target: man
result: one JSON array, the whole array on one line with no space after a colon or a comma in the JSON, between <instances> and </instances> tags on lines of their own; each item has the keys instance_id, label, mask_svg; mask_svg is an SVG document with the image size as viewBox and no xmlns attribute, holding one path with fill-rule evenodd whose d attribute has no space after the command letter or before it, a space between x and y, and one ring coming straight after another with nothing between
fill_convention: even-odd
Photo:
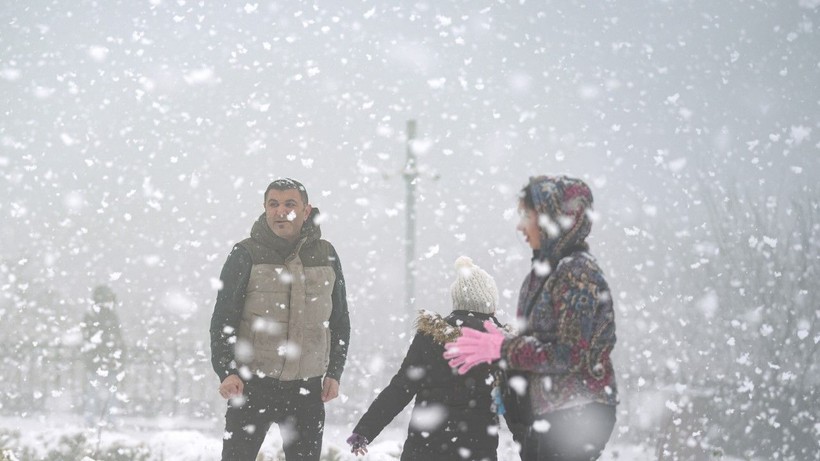
<instances>
[{"instance_id":1,"label":"man","mask_svg":"<svg viewBox=\"0 0 820 461\"><path fill-rule=\"evenodd\" d=\"M309 204L307 191L300 182L290 179L279 179L269 184L264 195L264 212L252 226L251 236L235 245L229 254L221 273L222 286L218 293L210 328L213 367L221 380L219 394L229 400L222 454L223 461L255 460L267 432L272 423L278 423L287 461L320 459L324 421L324 403L337 397L340 379L346 360L350 328L345 286L341 265L334 247L323 239L316 219L320 211Z\"/></svg>"},{"instance_id":2,"label":"man","mask_svg":"<svg viewBox=\"0 0 820 461\"><path fill-rule=\"evenodd\" d=\"M86 372L86 386L83 396L83 404L84 421L88 427L103 426L111 422L112 411L117 407L116 393L124 375L124 362L125 346L118 317L115 309L116 297L113 291L106 285L99 285L93 289L93 302L83 317L81 328L83 339L81 352Z\"/></svg>"}]
</instances>

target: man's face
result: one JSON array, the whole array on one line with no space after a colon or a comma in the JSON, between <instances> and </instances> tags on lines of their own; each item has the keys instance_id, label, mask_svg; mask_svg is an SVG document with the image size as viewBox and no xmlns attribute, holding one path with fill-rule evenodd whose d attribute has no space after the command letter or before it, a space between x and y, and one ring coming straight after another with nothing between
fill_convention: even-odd
<instances>
[{"instance_id":1,"label":"man's face","mask_svg":"<svg viewBox=\"0 0 820 461\"><path fill-rule=\"evenodd\" d=\"M298 190L294 189L283 190L283 191L272 189L267 192L264 205L267 224L276 235L291 242L298 240L303 225L312 210L311 206L302 202L301 196Z\"/></svg>"}]
</instances>

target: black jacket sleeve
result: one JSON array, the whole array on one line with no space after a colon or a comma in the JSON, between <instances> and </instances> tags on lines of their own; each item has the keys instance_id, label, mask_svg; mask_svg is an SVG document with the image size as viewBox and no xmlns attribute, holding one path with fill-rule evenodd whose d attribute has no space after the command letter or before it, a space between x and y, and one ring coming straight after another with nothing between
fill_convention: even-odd
<instances>
[{"instance_id":1,"label":"black jacket sleeve","mask_svg":"<svg viewBox=\"0 0 820 461\"><path fill-rule=\"evenodd\" d=\"M350 335L350 326L349 313L347 301L345 281L340 260L334 248L331 255L333 259L332 264L336 278L331 296L332 298L332 309L329 321L329 327L331 331L331 338L329 364L327 369L326 376L339 381L345 367Z\"/></svg>"},{"instance_id":2,"label":"black jacket sleeve","mask_svg":"<svg viewBox=\"0 0 820 461\"><path fill-rule=\"evenodd\" d=\"M430 339L417 332L400 367L386 388L382 390L359 421L353 432L362 435L372 442L381 432L416 395L420 391L424 373L417 368L424 366L424 350Z\"/></svg>"},{"instance_id":3,"label":"black jacket sleeve","mask_svg":"<svg viewBox=\"0 0 820 461\"><path fill-rule=\"evenodd\" d=\"M221 287L218 293L210 325L211 355L212 367L222 381L230 374L238 374L234 357L234 345L236 341L252 265L251 255L246 248L236 245L228 256L220 275Z\"/></svg>"}]
</instances>

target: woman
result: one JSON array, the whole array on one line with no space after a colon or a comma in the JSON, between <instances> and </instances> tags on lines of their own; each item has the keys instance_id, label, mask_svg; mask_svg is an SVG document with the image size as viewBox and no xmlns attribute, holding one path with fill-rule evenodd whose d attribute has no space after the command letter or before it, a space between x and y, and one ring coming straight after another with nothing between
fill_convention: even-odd
<instances>
[{"instance_id":1,"label":"woman","mask_svg":"<svg viewBox=\"0 0 820 461\"><path fill-rule=\"evenodd\" d=\"M599 457L614 427L617 401L617 391L610 353L616 341L612 297L601 270L588 251L586 240L591 228L592 193L584 182L576 178L541 176L532 178L522 192L519 208L522 218L517 227L533 250L532 270L522 284L517 313L522 328L518 336L508 336L490 326L483 332L464 330L461 338L446 345L445 358L463 374L475 365L499 360L513 371L521 371L527 379L528 418L532 421L522 443L522 460L591 461Z\"/></svg>"},{"instance_id":2,"label":"woman","mask_svg":"<svg viewBox=\"0 0 820 461\"><path fill-rule=\"evenodd\" d=\"M400 368L389 384L377 397L355 427L354 432L347 440L356 455L367 454L367 446L415 396L415 404L401 460L450 461L461 459L495 461L498 442L498 418L494 411L491 393L494 381L489 364L476 367L467 373L455 374L442 357L444 344L459 337L462 325L483 331L483 324L500 325L494 315L498 299L497 288L492 278L466 257L460 257L456 262L458 277L450 288L453 305L453 312L445 318L431 312L422 311L417 323L418 329Z\"/></svg>"}]
</instances>

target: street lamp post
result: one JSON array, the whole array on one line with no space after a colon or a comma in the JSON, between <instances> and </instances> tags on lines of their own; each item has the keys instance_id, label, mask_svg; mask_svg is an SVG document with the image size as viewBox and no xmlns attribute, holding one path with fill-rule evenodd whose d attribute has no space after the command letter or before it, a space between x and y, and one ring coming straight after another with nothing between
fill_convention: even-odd
<instances>
[{"instance_id":1,"label":"street lamp post","mask_svg":"<svg viewBox=\"0 0 820 461\"><path fill-rule=\"evenodd\" d=\"M414 313L413 304L415 296L415 217L415 195L416 181L419 175L413 143L416 136L416 120L408 120L407 125L406 156L406 161L403 173L406 184L406 235L404 243L405 251L405 310L412 317Z\"/></svg>"}]
</instances>

